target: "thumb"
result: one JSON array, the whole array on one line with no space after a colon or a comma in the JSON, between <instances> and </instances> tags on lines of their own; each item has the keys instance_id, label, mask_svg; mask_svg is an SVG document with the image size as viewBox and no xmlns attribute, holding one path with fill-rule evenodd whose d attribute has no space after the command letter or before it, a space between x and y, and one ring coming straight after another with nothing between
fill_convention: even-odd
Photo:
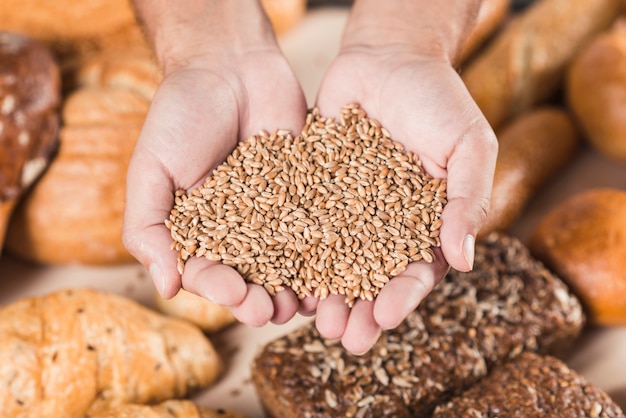
<instances>
[{"instance_id":1,"label":"thumb","mask_svg":"<svg viewBox=\"0 0 626 418\"><path fill-rule=\"evenodd\" d=\"M440 236L443 254L450 266L458 271L469 271L473 268L475 238L486 219L488 212L498 147L497 140L492 130L487 123L481 120L471 126L464 136L458 143L448 163L447 190L448 201L442 213L442 225L440 231Z\"/></svg>"}]
</instances>

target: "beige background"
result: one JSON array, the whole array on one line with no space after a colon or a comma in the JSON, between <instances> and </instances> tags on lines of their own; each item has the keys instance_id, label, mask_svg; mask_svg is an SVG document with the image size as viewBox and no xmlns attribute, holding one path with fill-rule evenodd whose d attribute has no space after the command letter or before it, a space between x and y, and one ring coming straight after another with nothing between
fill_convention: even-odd
<instances>
[{"instance_id":1,"label":"beige background","mask_svg":"<svg viewBox=\"0 0 626 418\"><path fill-rule=\"evenodd\" d=\"M154 295L151 282L141 265L129 265L106 268L80 266L50 267L35 266L21 262L5 255L0 261L0 305L21 297L35 295L70 286L91 286L127 296L151 306ZM271 325L260 328L251 328L241 325L234 326L212 338L226 362L226 372L218 383L195 397L199 402L217 408L230 408L257 418L263 415L249 378L249 366L254 354L265 342L302 324L307 318L297 317L284 327ZM283 35L280 42L302 83L310 105L314 103L316 90L327 66L337 51L342 28L346 17L346 10L341 8L325 8L312 10L295 29ZM589 330L575 346L568 362L577 371L609 393L622 407L626 408L626 327ZM584 151L573 164L537 195L514 230L514 234L525 240L537 221L545 211L565 197L582 189L598 186L612 186L626 189L626 167L606 160L592 151Z\"/></svg>"}]
</instances>

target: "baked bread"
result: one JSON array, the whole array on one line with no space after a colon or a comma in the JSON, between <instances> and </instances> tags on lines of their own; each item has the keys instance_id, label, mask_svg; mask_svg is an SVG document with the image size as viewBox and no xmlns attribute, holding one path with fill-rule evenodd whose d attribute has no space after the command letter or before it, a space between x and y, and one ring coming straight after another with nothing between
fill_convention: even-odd
<instances>
[{"instance_id":1,"label":"baked bread","mask_svg":"<svg viewBox=\"0 0 626 418\"><path fill-rule=\"evenodd\" d=\"M6 32L0 32L0 227L0 251L2 250L6 229L14 207L23 194L47 167L57 147L58 138L60 95L60 73L57 63L49 50L42 44L22 35Z\"/></svg>"},{"instance_id":2,"label":"baked bread","mask_svg":"<svg viewBox=\"0 0 626 418\"><path fill-rule=\"evenodd\" d=\"M621 11L622 0L541 0L534 3L528 8L511 18L489 45L469 63L465 67L461 75L470 93L494 129L498 129L512 117L552 98L562 86L565 71L572 58L593 36L609 27Z\"/></svg>"},{"instance_id":3,"label":"baked bread","mask_svg":"<svg viewBox=\"0 0 626 418\"><path fill-rule=\"evenodd\" d=\"M167 315L187 320L195 324L205 332L210 333L216 332L236 322L236 320L229 308L219 305L204 298L184 290L180 290L173 298L167 299L163 299L157 292L155 295L155 307L161 312Z\"/></svg>"},{"instance_id":4,"label":"baked bread","mask_svg":"<svg viewBox=\"0 0 626 418\"><path fill-rule=\"evenodd\" d=\"M474 53L479 50L496 31L504 24L505 20L509 15L510 0L483 0L480 5L475 26L464 41L464 45L460 54L459 62L464 62Z\"/></svg>"},{"instance_id":5,"label":"baked bread","mask_svg":"<svg viewBox=\"0 0 626 418\"><path fill-rule=\"evenodd\" d=\"M222 366L214 347L199 329L185 321L165 317L126 298L113 294L87 289L67 289L41 296L22 299L0 308L0 406L0 417L13 418L48 417L83 418L89 409L100 410L105 406L132 403L144 404L184 397L211 384L219 376Z\"/></svg>"},{"instance_id":6,"label":"baked bread","mask_svg":"<svg viewBox=\"0 0 626 418\"><path fill-rule=\"evenodd\" d=\"M608 157L621 162L626 162L626 119L623 111L626 107L626 18L622 18L612 29L595 37L574 59L568 71L566 90L567 102L592 146Z\"/></svg>"},{"instance_id":7,"label":"baked bread","mask_svg":"<svg viewBox=\"0 0 626 418\"><path fill-rule=\"evenodd\" d=\"M102 53L86 63L76 74L76 88L64 101L62 111L63 126L60 132L60 146L54 160L40 180L29 192L16 210L7 232L6 249L22 259L39 263L62 265L75 263L97 265L106 265L135 261L121 242L125 195L126 170L151 100L160 79L160 73L147 47Z\"/></svg>"},{"instance_id":8,"label":"baked bread","mask_svg":"<svg viewBox=\"0 0 626 418\"><path fill-rule=\"evenodd\" d=\"M577 127L568 112L561 108L542 106L518 116L497 133L499 148L494 176L489 213L480 233L485 235L493 231L507 231L520 216L528 203L537 191L560 171L574 157L581 139Z\"/></svg>"},{"instance_id":9,"label":"baked bread","mask_svg":"<svg viewBox=\"0 0 626 418\"><path fill-rule=\"evenodd\" d=\"M526 352L502 366L495 368L490 374L472 387L445 404L438 406L432 416L434 418L454 418L467 416L476 418L501 417L561 417L576 418L599 417L624 417L622 410L603 390L588 381L557 358Z\"/></svg>"},{"instance_id":10,"label":"baked bread","mask_svg":"<svg viewBox=\"0 0 626 418\"><path fill-rule=\"evenodd\" d=\"M563 201L554 207L542 218L530 237L529 244L532 253L567 283L580 299L587 313L590 323L602 325L626 325L626 277L623 273L626 269L626 216L624 210L626 206L626 191L612 188L595 188L580 192Z\"/></svg>"},{"instance_id":11,"label":"baked bread","mask_svg":"<svg viewBox=\"0 0 626 418\"><path fill-rule=\"evenodd\" d=\"M271 417L333 417L344 416L377 417L389 416L400 417L428 416L437 404L475 383L494 367L526 350L544 353L561 353L570 346L582 329L584 318L580 304L563 283L533 258L518 240L502 235L492 234L477 243L474 270L468 273L451 272L404 322L395 329L383 332L379 340L369 352L361 356L350 355L337 341L322 340L312 323L273 341L264 346L254 359L251 374L259 398Z\"/></svg>"},{"instance_id":12,"label":"baked bread","mask_svg":"<svg viewBox=\"0 0 626 418\"><path fill-rule=\"evenodd\" d=\"M84 418L245 418L245 416L236 412L219 409L214 409L198 405L188 400L170 400L156 405L141 405L131 404L105 407L101 410L97 411L90 411Z\"/></svg>"}]
</instances>

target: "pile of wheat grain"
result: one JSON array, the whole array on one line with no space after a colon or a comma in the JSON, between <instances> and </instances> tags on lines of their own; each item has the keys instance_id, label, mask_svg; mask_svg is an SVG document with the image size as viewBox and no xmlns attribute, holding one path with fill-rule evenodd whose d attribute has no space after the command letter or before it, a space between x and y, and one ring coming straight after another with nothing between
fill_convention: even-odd
<instances>
[{"instance_id":1,"label":"pile of wheat grain","mask_svg":"<svg viewBox=\"0 0 626 418\"><path fill-rule=\"evenodd\" d=\"M409 262L423 260L431 263L434 258L433 248L439 246L440 217L446 201L446 181L425 174L417 156L392 139L388 131L356 104L350 104L342 109L342 121L322 117L316 108L309 113L301 134L294 137L290 132L279 130L271 134L263 132L240 143L222 164L218 166L201 187L190 192L176 191L174 206L166 223L173 238L172 248L178 252L180 273L190 256L205 257L234 267L247 281L261 285L272 295L289 287L300 297L313 296L323 299L330 294L344 295L350 307L358 298L372 300L390 279L404 271Z\"/></svg>"}]
</instances>

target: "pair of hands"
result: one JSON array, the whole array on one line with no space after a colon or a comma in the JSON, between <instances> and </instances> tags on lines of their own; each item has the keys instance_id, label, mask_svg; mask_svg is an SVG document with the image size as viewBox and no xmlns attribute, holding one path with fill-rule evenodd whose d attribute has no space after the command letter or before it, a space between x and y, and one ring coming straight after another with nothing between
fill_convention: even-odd
<instances>
[{"instance_id":1,"label":"pair of hands","mask_svg":"<svg viewBox=\"0 0 626 418\"><path fill-rule=\"evenodd\" d=\"M485 218L489 200L497 147L495 136L449 61L433 56L424 56L401 48L355 45L343 48L329 68L321 84L316 101L322 115L337 116L346 103L355 102L390 131L393 137L419 156L427 172L448 181L448 202L442 215L443 223L440 234L442 246L434 263L417 262L409 265L405 272L388 283L373 302L358 300L353 308L348 308L342 296L331 296L324 300L309 298L299 301L290 289L271 297L261 286L249 284L232 268L203 258L193 258L187 261L182 278L177 271L176 251L170 250L171 236L164 224L173 205L173 192L180 188L190 190L199 187L240 141L262 130L289 129L298 134L304 123L307 107L304 95L296 77L276 43L238 53L198 56L168 71L153 100L128 170L124 242L131 253L148 268L159 292L166 298L172 297L181 288L228 307L239 321L256 327L270 322L285 323L298 313L315 316L316 325L322 336L341 340L346 349L356 354L364 353L376 342L381 330L395 327L408 315L446 274L450 266L462 271L472 269L474 238Z\"/></svg>"}]
</instances>

